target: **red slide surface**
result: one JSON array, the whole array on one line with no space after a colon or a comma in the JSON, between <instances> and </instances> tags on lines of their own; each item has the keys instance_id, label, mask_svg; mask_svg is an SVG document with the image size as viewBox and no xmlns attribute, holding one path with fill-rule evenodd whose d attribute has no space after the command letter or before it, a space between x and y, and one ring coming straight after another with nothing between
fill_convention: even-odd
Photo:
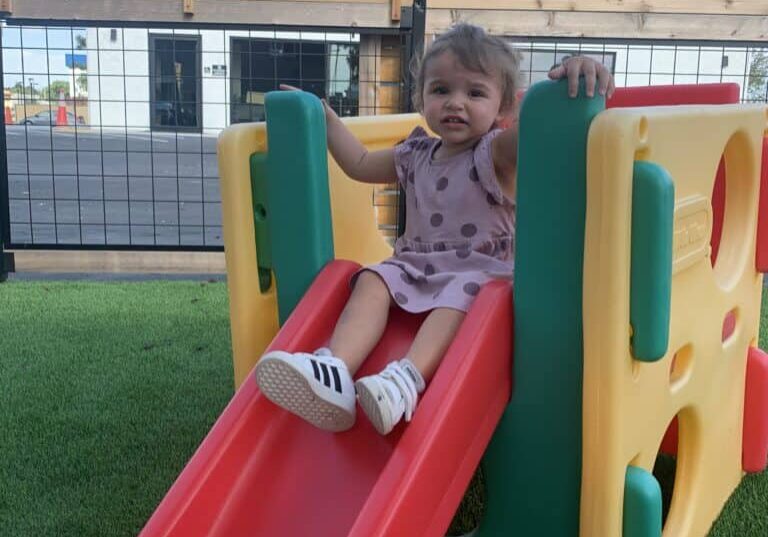
<instances>
[{"instance_id":1,"label":"red slide surface","mask_svg":"<svg viewBox=\"0 0 768 537\"><path fill-rule=\"evenodd\" d=\"M350 431L336 434L321 431L273 405L259 392L252 377L242 385L142 531L140 537L169 536L259 536L306 537L443 536L510 397L512 385L512 297L509 283L493 281L481 290L423 398L411 424L398 426L393 433L383 438L373 428L358 407L358 421ZM349 295L349 278L360 266L346 261L333 261L321 272L269 348L309 351L325 344ZM388 361L403 357L423 318L393 309L385 334L359 374L364 375L381 369Z\"/></svg>"}]
</instances>

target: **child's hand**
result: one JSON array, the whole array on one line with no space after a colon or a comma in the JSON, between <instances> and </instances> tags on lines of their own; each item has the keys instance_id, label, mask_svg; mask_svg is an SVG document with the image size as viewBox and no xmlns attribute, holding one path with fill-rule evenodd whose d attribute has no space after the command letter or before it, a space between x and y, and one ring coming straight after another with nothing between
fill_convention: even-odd
<instances>
[{"instance_id":1,"label":"child's hand","mask_svg":"<svg viewBox=\"0 0 768 537\"><path fill-rule=\"evenodd\" d=\"M550 79L556 80L567 77L569 93L570 97L576 97L578 93L578 83L580 75L585 75L585 88L587 97L593 97L596 81L599 94L608 97L612 95L615 89L614 80L609 70L602 64L590 58L582 56L566 57L560 65L553 67L548 74Z\"/></svg>"}]
</instances>

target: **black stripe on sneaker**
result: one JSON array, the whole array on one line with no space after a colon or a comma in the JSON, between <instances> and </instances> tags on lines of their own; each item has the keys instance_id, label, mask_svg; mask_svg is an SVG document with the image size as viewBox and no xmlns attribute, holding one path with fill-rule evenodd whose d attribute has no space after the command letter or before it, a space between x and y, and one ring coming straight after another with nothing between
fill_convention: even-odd
<instances>
[{"instance_id":1,"label":"black stripe on sneaker","mask_svg":"<svg viewBox=\"0 0 768 537\"><path fill-rule=\"evenodd\" d=\"M338 370L336 366L332 366L330 367L334 382L334 390L341 394L342 393L340 376L338 372Z\"/></svg>"},{"instance_id":2,"label":"black stripe on sneaker","mask_svg":"<svg viewBox=\"0 0 768 537\"><path fill-rule=\"evenodd\" d=\"M320 366L322 370L323 378L322 382L326 387L330 387L330 379L328 371L328 367L324 363L320 363Z\"/></svg>"},{"instance_id":3,"label":"black stripe on sneaker","mask_svg":"<svg viewBox=\"0 0 768 537\"><path fill-rule=\"evenodd\" d=\"M313 368L314 376L317 381L320 381L320 371L318 367L318 365L316 361L312 359L310 359Z\"/></svg>"}]
</instances>

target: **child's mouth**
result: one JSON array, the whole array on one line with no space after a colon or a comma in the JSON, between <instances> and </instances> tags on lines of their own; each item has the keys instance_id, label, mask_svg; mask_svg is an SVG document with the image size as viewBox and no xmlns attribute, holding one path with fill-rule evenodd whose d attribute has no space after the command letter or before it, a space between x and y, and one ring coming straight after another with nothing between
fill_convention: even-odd
<instances>
[{"instance_id":1,"label":"child's mouth","mask_svg":"<svg viewBox=\"0 0 768 537\"><path fill-rule=\"evenodd\" d=\"M442 120L443 125L444 124L451 125L467 125L467 122L461 118L456 116L448 116Z\"/></svg>"}]
</instances>

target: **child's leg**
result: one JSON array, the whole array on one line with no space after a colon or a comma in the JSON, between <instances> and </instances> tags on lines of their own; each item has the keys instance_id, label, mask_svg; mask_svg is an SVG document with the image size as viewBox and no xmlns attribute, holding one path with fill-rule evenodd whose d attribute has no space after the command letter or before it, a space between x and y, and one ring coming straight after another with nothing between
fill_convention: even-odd
<instances>
[{"instance_id":1,"label":"child's leg","mask_svg":"<svg viewBox=\"0 0 768 537\"><path fill-rule=\"evenodd\" d=\"M344 361L352 376L354 374L379 341L385 329L391 304L391 297L387 288L383 281L376 273L369 271L364 271L358 277L351 295L343 311L338 320L330 341L329 347L332 355Z\"/></svg>"},{"instance_id":2,"label":"child's leg","mask_svg":"<svg viewBox=\"0 0 768 537\"><path fill-rule=\"evenodd\" d=\"M410 421L417 404L419 394L425 389L426 381L432 377L465 315L463 312L447 308L439 308L432 311L422 324L405 359L392 362L380 373L361 378L356 383L360 404L373 425L380 434L388 434L404 416L406 421Z\"/></svg>"},{"instance_id":3,"label":"child's leg","mask_svg":"<svg viewBox=\"0 0 768 537\"><path fill-rule=\"evenodd\" d=\"M407 357L420 372L425 382L429 381L436 370L447 348L450 344L466 314L461 311L449 308L438 308L431 311L422 324L408 352Z\"/></svg>"},{"instance_id":4,"label":"child's leg","mask_svg":"<svg viewBox=\"0 0 768 537\"><path fill-rule=\"evenodd\" d=\"M319 349L314 354L273 351L263 356L256 366L256 381L263 394L277 405L299 416L320 428L332 431L342 431L351 427L355 420L355 391L352 376L380 338L386 324L390 303L389 292L380 276L366 270L358 278L350 298L338 321L328 349Z\"/></svg>"}]
</instances>

